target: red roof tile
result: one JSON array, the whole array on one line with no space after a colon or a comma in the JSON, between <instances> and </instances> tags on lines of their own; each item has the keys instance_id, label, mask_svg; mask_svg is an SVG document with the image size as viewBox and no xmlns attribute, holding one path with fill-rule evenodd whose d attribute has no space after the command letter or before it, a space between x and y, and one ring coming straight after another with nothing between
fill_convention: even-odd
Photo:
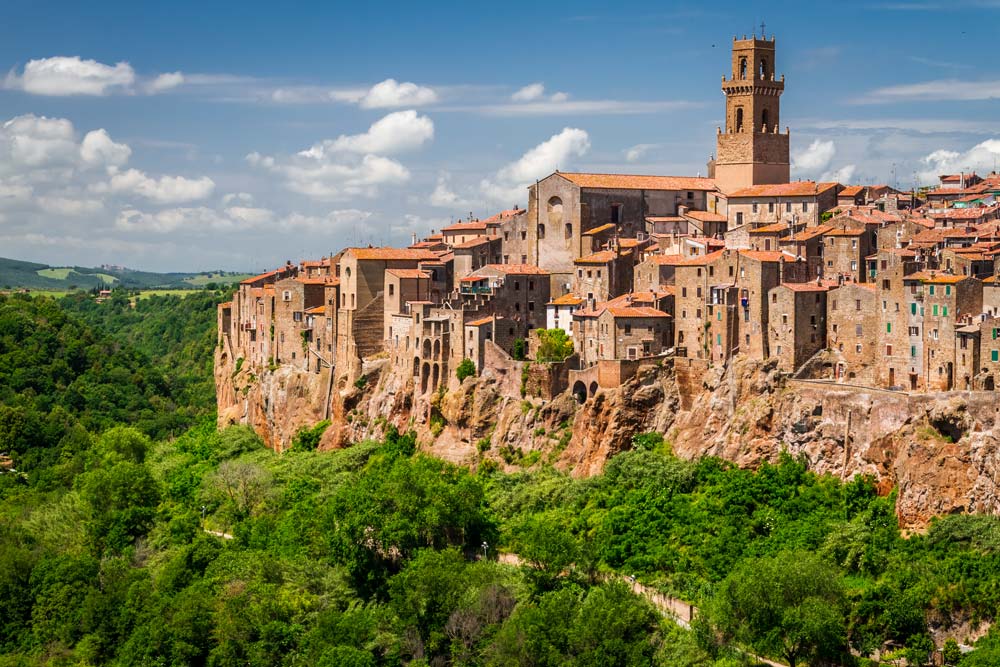
<instances>
[{"instance_id":1,"label":"red roof tile","mask_svg":"<svg viewBox=\"0 0 1000 667\"><path fill-rule=\"evenodd\" d=\"M765 185L757 185L737 191L728 195L729 199L737 198L814 196L840 186L835 182L828 182L818 183L811 181L799 181L790 183Z\"/></svg>"},{"instance_id":2,"label":"red roof tile","mask_svg":"<svg viewBox=\"0 0 1000 667\"><path fill-rule=\"evenodd\" d=\"M712 179L697 177L658 176L648 175L611 174L555 172L560 176L583 188L612 189L670 190L677 191L713 191L717 189L715 183Z\"/></svg>"}]
</instances>

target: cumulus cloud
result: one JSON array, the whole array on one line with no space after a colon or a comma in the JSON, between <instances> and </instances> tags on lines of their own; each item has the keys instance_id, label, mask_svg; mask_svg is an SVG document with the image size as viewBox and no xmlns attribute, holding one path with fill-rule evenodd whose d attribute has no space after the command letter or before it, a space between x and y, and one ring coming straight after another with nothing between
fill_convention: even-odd
<instances>
[{"instance_id":1,"label":"cumulus cloud","mask_svg":"<svg viewBox=\"0 0 1000 667\"><path fill-rule=\"evenodd\" d=\"M410 172L405 166L387 155L419 148L433 138L434 127L429 118L409 110L390 114L372 124L367 132L356 135L342 135L334 140L325 140L288 158L278 158L254 152L247 155L246 160L251 165L283 176L287 189L320 200L339 200L357 196L374 197L379 186L404 183L410 179Z\"/></svg>"},{"instance_id":2,"label":"cumulus cloud","mask_svg":"<svg viewBox=\"0 0 1000 667\"><path fill-rule=\"evenodd\" d=\"M120 230L130 232L149 232L161 234L183 231L203 234L215 230L249 230L267 227L276 227L288 230L307 230L313 233L344 233L346 228L364 221L373 216L371 212L355 209L336 209L322 215L310 215L294 212L282 217L269 208L231 206L222 210L202 206L198 207L176 207L153 212L146 212L131 207L120 211L114 225Z\"/></svg>"},{"instance_id":3,"label":"cumulus cloud","mask_svg":"<svg viewBox=\"0 0 1000 667\"><path fill-rule=\"evenodd\" d=\"M517 102L527 102L539 99L544 95L545 89L543 83L532 83L518 90L511 96L511 100Z\"/></svg>"},{"instance_id":4,"label":"cumulus cloud","mask_svg":"<svg viewBox=\"0 0 1000 667\"><path fill-rule=\"evenodd\" d=\"M546 176L558 168L567 166L568 162L587 153L590 148L589 134L585 131L577 128L564 128L561 132L529 150L517 160L501 168L492 179L483 179L480 186L483 193L493 201L510 205L524 196L524 189L531 181Z\"/></svg>"},{"instance_id":5,"label":"cumulus cloud","mask_svg":"<svg viewBox=\"0 0 1000 667\"><path fill-rule=\"evenodd\" d=\"M159 93L179 87L185 83L185 77L182 72L176 72L160 74L146 84L146 91L153 94Z\"/></svg>"},{"instance_id":6,"label":"cumulus cloud","mask_svg":"<svg viewBox=\"0 0 1000 667\"><path fill-rule=\"evenodd\" d=\"M104 206L102 200L76 197L56 196L42 196L37 199L38 206L45 212L70 217L74 217L97 213L103 210Z\"/></svg>"},{"instance_id":7,"label":"cumulus cloud","mask_svg":"<svg viewBox=\"0 0 1000 667\"><path fill-rule=\"evenodd\" d=\"M236 203L243 205L253 204L254 198L250 193L242 192L238 193L228 193L222 197L222 201L223 205L230 205Z\"/></svg>"},{"instance_id":8,"label":"cumulus cloud","mask_svg":"<svg viewBox=\"0 0 1000 667\"><path fill-rule=\"evenodd\" d=\"M39 167L73 163L79 155L73 124L69 120L27 114L19 116L5 122L0 133L0 141L4 146L8 162L15 167Z\"/></svg>"},{"instance_id":9,"label":"cumulus cloud","mask_svg":"<svg viewBox=\"0 0 1000 667\"><path fill-rule=\"evenodd\" d=\"M135 70L126 62L120 62L112 66L89 59L85 60L77 56L59 56L28 61L20 75L13 71L7 76L6 87L22 90L32 94L52 96L63 96L80 95L101 96L131 88L136 79Z\"/></svg>"},{"instance_id":10,"label":"cumulus cloud","mask_svg":"<svg viewBox=\"0 0 1000 667\"><path fill-rule=\"evenodd\" d=\"M234 221L215 210L207 207L186 207L167 209L152 213L143 212L132 208L127 208L119 212L114 225L122 231L167 233L186 228L199 231L214 229L230 228L234 226Z\"/></svg>"},{"instance_id":11,"label":"cumulus cloud","mask_svg":"<svg viewBox=\"0 0 1000 667\"><path fill-rule=\"evenodd\" d=\"M467 207L470 203L451 189L449 176L446 174L441 174L438 179L435 188L428 199L429 204L436 207L445 208L450 208Z\"/></svg>"},{"instance_id":12,"label":"cumulus cloud","mask_svg":"<svg viewBox=\"0 0 1000 667\"><path fill-rule=\"evenodd\" d=\"M559 104L568 101L569 95L564 92L557 92L550 95L546 96L544 83L536 82L523 87L514 93L511 97L511 101L517 103L527 103L548 101L549 102Z\"/></svg>"},{"instance_id":13,"label":"cumulus cloud","mask_svg":"<svg viewBox=\"0 0 1000 667\"><path fill-rule=\"evenodd\" d=\"M126 144L114 142L104 128L92 131L86 134L80 146L80 156L85 163L92 165L101 165L120 166L125 164L131 156L131 148Z\"/></svg>"},{"instance_id":14,"label":"cumulus cloud","mask_svg":"<svg viewBox=\"0 0 1000 667\"><path fill-rule=\"evenodd\" d=\"M932 152L920 160L921 168L918 175L922 182L935 182L940 175L974 171L981 173L991 172L1000 160L1000 139L993 138L982 142L965 151L958 151L946 149L940 149Z\"/></svg>"},{"instance_id":15,"label":"cumulus cloud","mask_svg":"<svg viewBox=\"0 0 1000 667\"><path fill-rule=\"evenodd\" d=\"M390 78L374 85L358 102L362 108L372 109L411 106L420 106L435 103L438 99L438 95L433 89L410 82L398 82L394 79Z\"/></svg>"},{"instance_id":16,"label":"cumulus cloud","mask_svg":"<svg viewBox=\"0 0 1000 667\"><path fill-rule=\"evenodd\" d=\"M850 184L856 171L856 165L852 164L842 166L838 169L824 172L819 180L823 182L837 182L843 184Z\"/></svg>"},{"instance_id":17,"label":"cumulus cloud","mask_svg":"<svg viewBox=\"0 0 1000 667\"><path fill-rule=\"evenodd\" d=\"M430 118L418 115L413 109L389 114L372 124L366 133L354 135L342 135L334 140L327 140L299 153L300 156L321 159L329 153L342 152L365 154L390 155L419 148L434 138L434 125Z\"/></svg>"},{"instance_id":18,"label":"cumulus cloud","mask_svg":"<svg viewBox=\"0 0 1000 667\"><path fill-rule=\"evenodd\" d=\"M95 184L92 191L138 196L159 204L174 204L199 200L210 196L214 190L215 185L211 178L205 177L191 179L180 176L171 176L151 177L136 168L122 172L114 173L107 184Z\"/></svg>"},{"instance_id":19,"label":"cumulus cloud","mask_svg":"<svg viewBox=\"0 0 1000 667\"><path fill-rule=\"evenodd\" d=\"M836 148L835 143L831 140L824 140L816 139L804 150L796 152L793 156L792 161L792 168L798 170L810 173L823 171L830 165L836 153Z\"/></svg>"},{"instance_id":20,"label":"cumulus cloud","mask_svg":"<svg viewBox=\"0 0 1000 667\"><path fill-rule=\"evenodd\" d=\"M649 151L660 147L660 144L650 143L640 143L625 150L625 160L630 163L636 162L643 158Z\"/></svg>"}]
</instances>

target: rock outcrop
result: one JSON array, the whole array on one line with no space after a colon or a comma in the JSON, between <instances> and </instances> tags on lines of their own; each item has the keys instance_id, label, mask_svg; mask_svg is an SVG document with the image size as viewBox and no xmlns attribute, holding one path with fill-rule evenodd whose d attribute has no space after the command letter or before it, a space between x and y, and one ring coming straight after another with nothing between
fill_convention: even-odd
<instances>
[{"instance_id":1,"label":"rock outcrop","mask_svg":"<svg viewBox=\"0 0 1000 667\"><path fill-rule=\"evenodd\" d=\"M280 368L255 376L249 369L239 368L219 350L216 366L220 424L250 423L275 450L286 447L297 429L328 417L332 422L320 446L332 448L383 435L387 426L416 431L423 450L460 465L477 466L486 461L509 470L547 461L580 477L598 474L611 456L630 447L634 435L651 431L663 433L677 455L692 458L711 454L750 468L778 458L783 450L806 458L813 470L846 479L858 473L875 476L883 493L898 489L898 514L903 527L920 528L933 516L952 512L1000 512L998 441L995 432L998 408L993 392L955 392L939 394L909 394L783 377L772 364L736 361L724 369L700 367L684 360L644 369L620 387L602 390L580 406L568 392L549 401L519 394L521 367L514 363L485 369L481 377L452 382L452 389L422 396L415 395L412 377L381 360L365 364L365 382L334 389L328 368L319 374Z\"/></svg>"}]
</instances>

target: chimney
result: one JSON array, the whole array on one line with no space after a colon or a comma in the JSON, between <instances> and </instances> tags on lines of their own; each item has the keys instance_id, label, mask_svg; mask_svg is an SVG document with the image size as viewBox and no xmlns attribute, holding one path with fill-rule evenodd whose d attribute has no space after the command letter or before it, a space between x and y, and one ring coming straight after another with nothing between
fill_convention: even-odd
<instances>
[{"instance_id":1,"label":"chimney","mask_svg":"<svg viewBox=\"0 0 1000 667\"><path fill-rule=\"evenodd\" d=\"M415 245L417 242L417 235L414 231L411 236L411 245Z\"/></svg>"}]
</instances>

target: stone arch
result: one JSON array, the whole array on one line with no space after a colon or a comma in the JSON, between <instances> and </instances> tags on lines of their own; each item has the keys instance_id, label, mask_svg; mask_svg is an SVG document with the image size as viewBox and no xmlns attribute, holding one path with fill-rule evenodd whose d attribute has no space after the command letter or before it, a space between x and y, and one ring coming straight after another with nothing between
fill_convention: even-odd
<instances>
[{"instance_id":1,"label":"stone arch","mask_svg":"<svg viewBox=\"0 0 1000 667\"><path fill-rule=\"evenodd\" d=\"M742 106L736 109L735 120L735 128L736 132L742 132L743 128L743 119L744 115Z\"/></svg>"},{"instance_id":2,"label":"stone arch","mask_svg":"<svg viewBox=\"0 0 1000 667\"><path fill-rule=\"evenodd\" d=\"M762 132L767 132L769 125L769 120L768 109L763 109L761 115L761 128Z\"/></svg>"},{"instance_id":3,"label":"stone arch","mask_svg":"<svg viewBox=\"0 0 1000 667\"><path fill-rule=\"evenodd\" d=\"M421 374L421 394L426 393L428 389L428 384L430 377L430 365L428 362L424 362L422 367Z\"/></svg>"},{"instance_id":4,"label":"stone arch","mask_svg":"<svg viewBox=\"0 0 1000 667\"><path fill-rule=\"evenodd\" d=\"M744 81L747 77L747 61L746 57L741 57L739 64L739 78Z\"/></svg>"},{"instance_id":5,"label":"stone arch","mask_svg":"<svg viewBox=\"0 0 1000 667\"><path fill-rule=\"evenodd\" d=\"M587 390L586 386L583 382L578 380L573 386L572 393L577 402L581 404L585 402L587 398Z\"/></svg>"},{"instance_id":6,"label":"stone arch","mask_svg":"<svg viewBox=\"0 0 1000 667\"><path fill-rule=\"evenodd\" d=\"M425 360L430 359L432 354L432 345L430 340L425 338L423 342L422 355Z\"/></svg>"},{"instance_id":7,"label":"stone arch","mask_svg":"<svg viewBox=\"0 0 1000 667\"><path fill-rule=\"evenodd\" d=\"M436 360L440 360L441 348L441 344L440 340L435 340L433 346L433 358Z\"/></svg>"},{"instance_id":8,"label":"stone arch","mask_svg":"<svg viewBox=\"0 0 1000 667\"><path fill-rule=\"evenodd\" d=\"M547 221L552 225L557 226L562 222L563 216L563 203L560 197L554 196L547 201Z\"/></svg>"},{"instance_id":9,"label":"stone arch","mask_svg":"<svg viewBox=\"0 0 1000 667\"><path fill-rule=\"evenodd\" d=\"M769 73L768 64L766 58L761 58L759 65L759 77L765 80L769 78Z\"/></svg>"},{"instance_id":10,"label":"stone arch","mask_svg":"<svg viewBox=\"0 0 1000 667\"><path fill-rule=\"evenodd\" d=\"M589 388L589 395L592 399L595 396L598 390L598 383L595 381L591 381Z\"/></svg>"},{"instance_id":11,"label":"stone arch","mask_svg":"<svg viewBox=\"0 0 1000 667\"><path fill-rule=\"evenodd\" d=\"M435 363L432 367L432 377L433 381L431 386L435 388L437 387L440 381L440 364Z\"/></svg>"}]
</instances>

